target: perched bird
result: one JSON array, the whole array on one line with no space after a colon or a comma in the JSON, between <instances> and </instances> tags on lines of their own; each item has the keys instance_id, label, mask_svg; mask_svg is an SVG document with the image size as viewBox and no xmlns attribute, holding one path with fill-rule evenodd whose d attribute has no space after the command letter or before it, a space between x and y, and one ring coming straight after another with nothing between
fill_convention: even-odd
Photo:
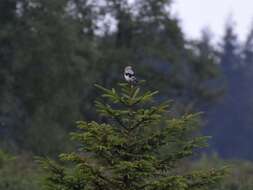
<instances>
[{"instance_id":1,"label":"perched bird","mask_svg":"<svg viewBox=\"0 0 253 190\"><path fill-rule=\"evenodd\" d=\"M131 66L126 66L124 70L124 77L127 82L132 83L136 83L137 82L136 78L134 74L134 72Z\"/></svg>"}]
</instances>

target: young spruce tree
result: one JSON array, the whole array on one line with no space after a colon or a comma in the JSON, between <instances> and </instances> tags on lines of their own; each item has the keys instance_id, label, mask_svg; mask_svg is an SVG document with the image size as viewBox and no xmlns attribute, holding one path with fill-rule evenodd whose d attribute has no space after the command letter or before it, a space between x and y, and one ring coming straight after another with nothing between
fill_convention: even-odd
<instances>
[{"instance_id":1,"label":"young spruce tree","mask_svg":"<svg viewBox=\"0 0 253 190\"><path fill-rule=\"evenodd\" d=\"M187 171L180 170L180 164L183 159L193 155L195 149L206 146L207 137L197 137L193 135L193 130L199 125L199 114L186 115L179 118L168 117L169 102L164 102L156 106L153 97L157 92L147 92L141 93L140 85L133 85L126 83L121 83L119 86L121 90L109 89L97 85L97 87L103 91L102 98L105 100L95 102L97 110L105 123L77 121L79 131L72 134L72 138L80 143L80 148L76 152L60 155L60 160L69 163L66 167L51 160L43 159L42 164L47 173L46 180L46 189L53 190L186 190L205 189L219 181L225 173L224 169L213 169L201 171Z\"/></svg>"}]
</instances>

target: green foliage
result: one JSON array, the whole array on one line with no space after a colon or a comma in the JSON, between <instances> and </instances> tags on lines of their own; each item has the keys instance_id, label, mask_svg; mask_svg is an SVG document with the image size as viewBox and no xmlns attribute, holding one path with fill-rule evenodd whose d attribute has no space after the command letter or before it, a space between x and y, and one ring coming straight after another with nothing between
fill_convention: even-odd
<instances>
[{"instance_id":1,"label":"green foliage","mask_svg":"<svg viewBox=\"0 0 253 190\"><path fill-rule=\"evenodd\" d=\"M190 164L196 169L196 168L200 169L206 169L212 167L219 167L223 165L229 165L229 175L226 176L223 181L220 185L214 188L209 188L209 190L249 190L253 188L253 179L252 174L253 170L253 166L252 162L244 160L223 160L218 157L219 156L215 154L211 156L209 156L203 155L201 159Z\"/></svg>"},{"instance_id":2,"label":"green foliage","mask_svg":"<svg viewBox=\"0 0 253 190\"><path fill-rule=\"evenodd\" d=\"M140 87L131 85L126 83L119 83L120 90L113 89L107 89L101 86L96 85L99 89L103 91L102 100L96 102L96 108L102 119L105 123L79 121L77 124L79 130L71 134L73 140L78 141L80 144L78 151L60 155L60 161L69 163L69 165L64 166L47 159L41 159L40 161L47 174L45 183L46 189L53 190L78 190L85 189L90 190L94 189L113 190L135 190L139 189L152 190L184 190L205 189L211 185L215 185L225 174L225 169L216 169L193 171L180 171L180 163L186 158L193 155L196 149L206 146L208 137L197 136L193 135L194 130L199 126L199 114L192 114L174 118L167 113L170 106L170 102L163 102L157 105L152 97L158 92L141 92Z\"/></svg>"},{"instance_id":3,"label":"green foliage","mask_svg":"<svg viewBox=\"0 0 253 190\"><path fill-rule=\"evenodd\" d=\"M40 190L39 179L37 172L39 172L37 170L32 163L31 160L24 156L13 157L1 151L0 152L0 190Z\"/></svg>"}]
</instances>

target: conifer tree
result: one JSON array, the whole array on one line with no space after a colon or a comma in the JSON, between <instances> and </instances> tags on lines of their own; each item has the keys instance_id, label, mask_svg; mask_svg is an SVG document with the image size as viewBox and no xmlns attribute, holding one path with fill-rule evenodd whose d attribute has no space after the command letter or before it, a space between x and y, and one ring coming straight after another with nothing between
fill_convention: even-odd
<instances>
[{"instance_id":1,"label":"conifer tree","mask_svg":"<svg viewBox=\"0 0 253 190\"><path fill-rule=\"evenodd\" d=\"M185 171L181 169L180 165L183 159L193 155L196 149L206 146L208 137L198 136L193 135L194 129L198 128L199 123L199 114L194 114L186 115L177 118L168 116L168 110L170 107L170 102L164 102L159 104L155 104L154 97L158 92L141 92L140 88L141 82L137 85L133 85L126 83L119 83L119 90L113 89L107 89L101 86L95 85L103 92L101 100L95 102L96 108L105 123L79 121L77 124L79 130L71 134L72 138L80 143L79 151L60 155L61 163L70 163L65 166L49 159L39 159L47 174L45 182L46 188L50 190L173 190L204 189L217 183L225 173L225 169L213 169L201 171Z\"/></svg>"}]
</instances>

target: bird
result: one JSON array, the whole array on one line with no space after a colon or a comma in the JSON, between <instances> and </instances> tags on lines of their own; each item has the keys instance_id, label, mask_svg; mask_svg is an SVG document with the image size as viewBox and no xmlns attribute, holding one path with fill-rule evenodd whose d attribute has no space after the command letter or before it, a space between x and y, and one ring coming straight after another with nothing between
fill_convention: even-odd
<instances>
[{"instance_id":1,"label":"bird","mask_svg":"<svg viewBox=\"0 0 253 190\"><path fill-rule=\"evenodd\" d=\"M131 66L126 66L124 70L124 76L125 80L129 83L136 83L137 81L136 76L135 78L134 72Z\"/></svg>"}]
</instances>

